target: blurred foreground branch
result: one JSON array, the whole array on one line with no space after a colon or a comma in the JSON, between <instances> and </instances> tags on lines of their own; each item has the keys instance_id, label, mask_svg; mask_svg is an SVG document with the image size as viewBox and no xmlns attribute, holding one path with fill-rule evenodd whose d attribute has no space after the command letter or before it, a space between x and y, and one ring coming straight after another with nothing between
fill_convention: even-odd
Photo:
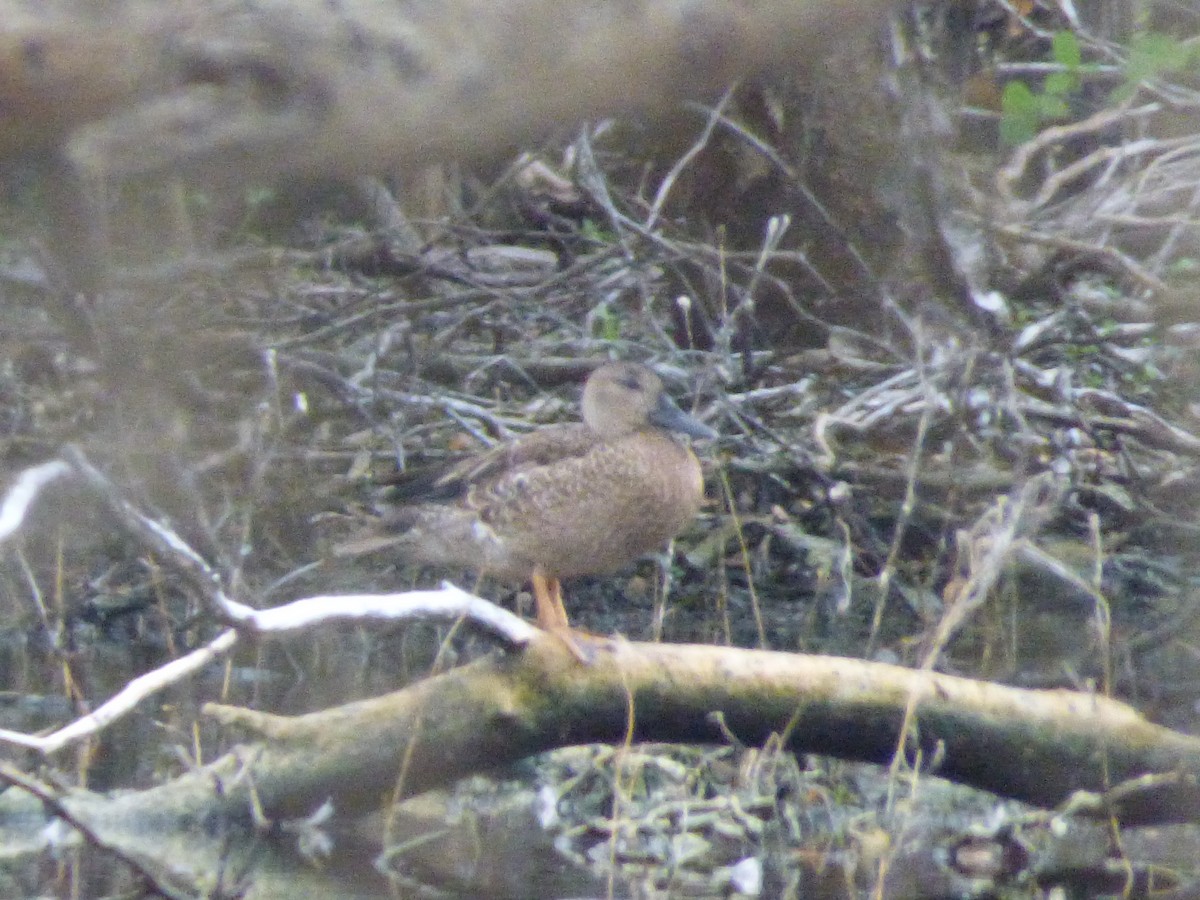
<instances>
[{"instance_id":1,"label":"blurred foreground branch","mask_svg":"<svg viewBox=\"0 0 1200 900\"><path fill-rule=\"evenodd\" d=\"M0 157L62 145L81 170L94 176L169 173L236 182L286 173L350 175L505 152L521 141L588 117L662 105L724 87L733 78L816 56L836 38L878 21L889 0L732 2L728 0L645 0L616 4L546 0L452 0L399 4L382 0L265 0L256 4L131 0L106 2L3 0L0 4Z\"/></svg>"}]
</instances>

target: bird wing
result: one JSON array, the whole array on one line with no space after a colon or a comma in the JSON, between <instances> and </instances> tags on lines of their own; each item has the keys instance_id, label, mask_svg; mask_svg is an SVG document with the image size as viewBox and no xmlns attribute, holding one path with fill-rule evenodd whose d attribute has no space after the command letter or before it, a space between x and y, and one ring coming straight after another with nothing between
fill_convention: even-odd
<instances>
[{"instance_id":1,"label":"bird wing","mask_svg":"<svg viewBox=\"0 0 1200 900\"><path fill-rule=\"evenodd\" d=\"M599 442L595 433L584 424L565 424L545 427L502 443L486 451L459 462L446 471L436 482L440 493L452 488L463 490L500 479L510 474L553 465L562 461L585 456Z\"/></svg>"}]
</instances>

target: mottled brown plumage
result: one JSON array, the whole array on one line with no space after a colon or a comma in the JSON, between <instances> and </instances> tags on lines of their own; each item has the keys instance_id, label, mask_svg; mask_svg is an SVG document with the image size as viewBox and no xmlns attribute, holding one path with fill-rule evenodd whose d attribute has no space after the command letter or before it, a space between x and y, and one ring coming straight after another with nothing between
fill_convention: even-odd
<instances>
[{"instance_id":1,"label":"mottled brown plumage","mask_svg":"<svg viewBox=\"0 0 1200 900\"><path fill-rule=\"evenodd\" d=\"M422 502L398 508L385 523L386 534L350 547L352 552L389 546L410 562L465 567L506 579L533 581L540 625L561 631L568 627L557 579L576 575L609 573L666 544L697 514L704 494L700 465L690 449L671 435L672 430L699 437L714 437L715 432L680 410L667 396L657 375L644 365L611 362L595 370L583 391L583 423L546 427L503 444L453 467L429 487L429 495L447 502Z\"/></svg>"}]
</instances>

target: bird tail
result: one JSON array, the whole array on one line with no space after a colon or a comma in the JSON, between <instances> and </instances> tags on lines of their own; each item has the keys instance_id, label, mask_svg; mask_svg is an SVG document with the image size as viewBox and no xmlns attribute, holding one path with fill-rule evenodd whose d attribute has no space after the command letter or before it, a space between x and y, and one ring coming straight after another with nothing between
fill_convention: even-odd
<instances>
[{"instance_id":1,"label":"bird tail","mask_svg":"<svg viewBox=\"0 0 1200 900\"><path fill-rule=\"evenodd\" d=\"M365 534L334 545L332 549L332 555L336 558L356 557L385 550L401 548L409 539L403 534Z\"/></svg>"},{"instance_id":2,"label":"bird tail","mask_svg":"<svg viewBox=\"0 0 1200 900\"><path fill-rule=\"evenodd\" d=\"M388 515L373 522L358 533L332 546L332 555L336 558L354 557L386 550L391 550L403 555L413 544L413 536L408 532L416 523L416 512L410 508L401 508L390 510Z\"/></svg>"}]
</instances>

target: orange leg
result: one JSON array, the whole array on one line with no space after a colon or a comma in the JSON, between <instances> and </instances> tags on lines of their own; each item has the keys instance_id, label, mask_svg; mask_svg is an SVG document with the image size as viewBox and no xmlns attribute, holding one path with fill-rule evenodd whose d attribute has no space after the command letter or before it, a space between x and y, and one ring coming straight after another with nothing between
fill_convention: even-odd
<instances>
[{"instance_id":1,"label":"orange leg","mask_svg":"<svg viewBox=\"0 0 1200 900\"><path fill-rule=\"evenodd\" d=\"M584 651L574 636L563 604L561 582L557 577L549 576L539 567L534 570L531 577L535 603L537 625L541 628L559 637L571 652L580 662L589 663L592 657Z\"/></svg>"},{"instance_id":2,"label":"orange leg","mask_svg":"<svg viewBox=\"0 0 1200 900\"><path fill-rule=\"evenodd\" d=\"M561 582L558 578L546 575L540 568L534 570L531 578L534 596L537 622L542 629L549 631L569 629L568 618L562 600Z\"/></svg>"}]
</instances>

